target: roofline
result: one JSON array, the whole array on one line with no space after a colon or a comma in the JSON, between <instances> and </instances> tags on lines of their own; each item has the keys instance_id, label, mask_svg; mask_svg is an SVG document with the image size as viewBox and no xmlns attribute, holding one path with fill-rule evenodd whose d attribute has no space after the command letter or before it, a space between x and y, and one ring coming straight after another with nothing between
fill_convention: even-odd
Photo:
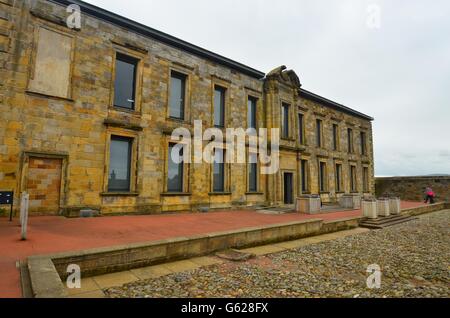
<instances>
[{"instance_id":1,"label":"roofline","mask_svg":"<svg viewBox=\"0 0 450 318\"><path fill-rule=\"evenodd\" d=\"M187 42L175 37L154 29L132 20L83 1L77 0L46 0L62 5L67 6L71 4L75 4L80 6L82 13L87 14L133 31L137 33L154 39L171 46L212 61L240 72L244 74L257 79L261 79L265 77L265 73L205 49Z\"/></svg>"},{"instance_id":2,"label":"roofline","mask_svg":"<svg viewBox=\"0 0 450 318\"><path fill-rule=\"evenodd\" d=\"M87 14L135 32L144 36L149 37L168 45L187 52L202 58L204 58L229 68L233 69L253 78L261 80L265 78L266 74L253 68L225 57L185 41L137 22L86 2L79 0L46 0L54 3L66 6L73 4L79 5L83 14ZM330 107L348 114L368 120L373 121L373 118L350 108L308 91L302 88L299 93L306 98L322 103Z\"/></svg>"},{"instance_id":3,"label":"roofline","mask_svg":"<svg viewBox=\"0 0 450 318\"><path fill-rule=\"evenodd\" d=\"M357 111L353 109L343 105L335 102L311 92L306 90L302 88L300 91L300 95L311 100L322 103L332 108L343 112L366 120L373 121L374 121L374 118L370 116Z\"/></svg>"}]
</instances>

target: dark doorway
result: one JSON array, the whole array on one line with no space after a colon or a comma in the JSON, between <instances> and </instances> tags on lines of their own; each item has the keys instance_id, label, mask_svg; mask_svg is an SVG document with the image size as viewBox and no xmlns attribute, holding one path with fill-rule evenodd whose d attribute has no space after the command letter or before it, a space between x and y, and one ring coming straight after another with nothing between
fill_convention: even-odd
<instances>
[{"instance_id":1,"label":"dark doorway","mask_svg":"<svg viewBox=\"0 0 450 318\"><path fill-rule=\"evenodd\" d=\"M293 173L284 173L284 203L287 204L294 204L293 191Z\"/></svg>"}]
</instances>

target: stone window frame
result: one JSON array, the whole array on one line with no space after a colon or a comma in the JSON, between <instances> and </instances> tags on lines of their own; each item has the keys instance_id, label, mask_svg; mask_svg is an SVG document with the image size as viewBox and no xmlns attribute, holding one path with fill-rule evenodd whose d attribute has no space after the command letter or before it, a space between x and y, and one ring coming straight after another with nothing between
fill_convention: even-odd
<instances>
[{"instance_id":1,"label":"stone window frame","mask_svg":"<svg viewBox=\"0 0 450 318\"><path fill-rule=\"evenodd\" d=\"M226 163L226 155L225 144L215 148L218 148L223 149L224 163L224 191L222 192L215 192L214 189L214 163L213 161L210 165L209 163L210 186L210 190L209 195L211 196L226 195L231 195L231 165L230 163Z\"/></svg>"},{"instance_id":2,"label":"stone window frame","mask_svg":"<svg viewBox=\"0 0 450 318\"><path fill-rule=\"evenodd\" d=\"M328 159L324 158L318 158L317 174L318 178L318 192L321 194L328 194L330 193L329 174ZM325 166L325 176L322 175L321 170L321 165L324 164ZM322 190L321 185L322 181L321 178L323 178L324 187Z\"/></svg>"},{"instance_id":3,"label":"stone window frame","mask_svg":"<svg viewBox=\"0 0 450 318\"><path fill-rule=\"evenodd\" d=\"M324 129L325 123L325 118L317 116L315 119L315 134L316 140L315 145L316 147L321 149L325 149ZM319 136L317 135L318 129L318 124L320 121L320 146L319 143Z\"/></svg>"},{"instance_id":4,"label":"stone window frame","mask_svg":"<svg viewBox=\"0 0 450 318\"><path fill-rule=\"evenodd\" d=\"M335 181L335 193L337 194L341 194L345 193L345 189L344 166L344 162L340 159L335 159L334 161ZM338 164L339 165L340 165L340 181L339 188L341 189L338 189L337 169Z\"/></svg>"},{"instance_id":5,"label":"stone window frame","mask_svg":"<svg viewBox=\"0 0 450 318\"><path fill-rule=\"evenodd\" d=\"M363 193L367 194L371 192L370 187L370 179L371 181L370 173L370 169L369 165L363 165L362 168L362 178L363 190L362 188ZM365 173L367 170L367 180Z\"/></svg>"},{"instance_id":6,"label":"stone window frame","mask_svg":"<svg viewBox=\"0 0 450 318\"><path fill-rule=\"evenodd\" d=\"M340 123L336 121L332 121L332 139L333 137L332 143L333 151L341 151L341 127ZM336 137L335 134L335 127L337 128L336 131ZM336 140L336 144L335 146L335 142Z\"/></svg>"},{"instance_id":7,"label":"stone window frame","mask_svg":"<svg viewBox=\"0 0 450 318\"><path fill-rule=\"evenodd\" d=\"M115 111L117 112L128 113L140 116L142 115L143 84L144 76L144 61L148 55L145 54L120 45L116 42L112 43L111 52L112 61L111 66L111 77L109 103L109 110ZM129 109L118 107L114 105L115 93L116 65L117 55L118 54L124 55L137 60L137 64L135 84L135 98L134 109Z\"/></svg>"},{"instance_id":8,"label":"stone window frame","mask_svg":"<svg viewBox=\"0 0 450 318\"><path fill-rule=\"evenodd\" d=\"M191 102L192 96L191 97L192 89L192 82L193 74L192 69L187 67L183 67L177 64L175 65L173 64L168 67L168 77L166 103L166 120L169 121L178 122L188 124L192 124L192 120L191 113L192 113L191 106L192 100ZM184 113L184 119L174 118L170 116L170 105L171 83L171 78L173 73L177 73L181 75L185 76L185 90Z\"/></svg>"},{"instance_id":9,"label":"stone window frame","mask_svg":"<svg viewBox=\"0 0 450 318\"><path fill-rule=\"evenodd\" d=\"M38 20L34 26L33 35L32 46L31 53L29 61L30 65L27 76L26 93L35 94L51 98L73 101L73 76L75 65L75 55L77 38L75 32L76 32L58 25L47 23L46 21ZM31 81L35 76L37 53L39 42L39 30L42 28L46 29L49 31L57 33L68 37L72 39L69 76L68 91L66 97L52 95L51 93L38 91L30 88Z\"/></svg>"},{"instance_id":10,"label":"stone window frame","mask_svg":"<svg viewBox=\"0 0 450 318\"><path fill-rule=\"evenodd\" d=\"M123 129L115 127L108 127L106 134L105 161L105 167L103 183L103 191L102 196L138 196L139 194L137 187L139 159L139 153L138 155L139 145L139 134L136 132ZM111 140L112 136L114 136L132 139L132 144L130 164L130 191L126 192L109 192L109 176L110 158L110 154Z\"/></svg>"},{"instance_id":11,"label":"stone window frame","mask_svg":"<svg viewBox=\"0 0 450 318\"><path fill-rule=\"evenodd\" d=\"M256 115L255 113L256 121L256 128L255 128L258 132L258 129L266 125L264 125L260 124L263 122L261 115L262 117L263 111L263 100L262 95L261 93L251 92L246 89L246 93L245 96L246 100L245 104L246 114L246 125L245 130L249 128L248 107L248 101L253 98L256 102Z\"/></svg>"},{"instance_id":12,"label":"stone window frame","mask_svg":"<svg viewBox=\"0 0 450 318\"><path fill-rule=\"evenodd\" d=\"M188 163L183 163L183 192L168 192L168 179L169 153L169 148L171 144L183 144L183 141L176 140L172 140L171 136L167 135L164 141L164 172L163 189L162 196L190 196L191 194L190 190L191 186L190 179L191 181L191 165ZM189 142L185 142L184 145L190 148Z\"/></svg>"},{"instance_id":13,"label":"stone window frame","mask_svg":"<svg viewBox=\"0 0 450 318\"><path fill-rule=\"evenodd\" d=\"M358 166L356 162L349 162L349 193L359 193L358 170ZM354 177L353 179L352 172L352 168L354 168ZM352 183L354 186L354 188L352 188Z\"/></svg>"},{"instance_id":14,"label":"stone window frame","mask_svg":"<svg viewBox=\"0 0 450 318\"><path fill-rule=\"evenodd\" d=\"M231 81L219 78L215 76L212 76L211 83L211 108L210 106L211 116L210 127L216 128L225 131L230 126L231 110L230 96L231 92L230 93L231 87ZM224 90L224 127L217 127L215 124L215 93L216 87L220 88Z\"/></svg>"},{"instance_id":15,"label":"stone window frame","mask_svg":"<svg viewBox=\"0 0 450 318\"><path fill-rule=\"evenodd\" d=\"M312 193L311 184L311 158L308 156L300 156L299 165L300 176L299 180L300 184L300 193L304 195L306 194L310 194ZM306 191L303 191L303 179L302 162L305 162L306 178Z\"/></svg>"},{"instance_id":16,"label":"stone window frame","mask_svg":"<svg viewBox=\"0 0 450 318\"><path fill-rule=\"evenodd\" d=\"M70 176L69 165L69 154L67 153L50 152L29 150L31 151L23 151L22 156L20 172L20 179L18 187L21 193L25 192L27 188L29 161L31 157L46 159L58 159L62 160L61 173L60 198L60 211L66 210L68 197L67 195L68 189L68 181Z\"/></svg>"},{"instance_id":17,"label":"stone window frame","mask_svg":"<svg viewBox=\"0 0 450 318\"><path fill-rule=\"evenodd\" d=\"M306 112L304 111L298 111L297 114L297 119L298 123L297 127L298 131L298 137L299 145L304 146L308 145L307 144L307 139L306 135L307 131L306 122ZM303 116L302 129L302 133L301 131L302 138L300 138L300 116Z\"/></svg>"},{"instance_id":18,"label":"stone window frame","mask_svg":"<svg viewBox=\"0 0 450 318\"><path fill-rule=\"evenodd\" d=\"M249 176L250 171L249 166L250 168L250 162L249 162L245 165L246 181L246 193L247 195L260 194L264 194L262 191L263 187L261 183L262 180L261 175L261 161L260 163L258 152L257 155L257 164L256 162L257 168L257 182L256 180L257 187L256 191L251 191L250 188L250 174ZM250 151L249 147L247 147L246 152L247 157L249 160L250 156Z\"/></svg>"},{"instance_id":19,"label":"stone window frame","mask_svg":"<svg viewBox=\"0 0 450 318\"><path fill-rule=\"evenodd\" d=\"M359 135L360 147L360 152L361 156L367 156L368 152L368 142L367 138L368 134L366 130L362 129L361 128ZM362 137L364 134L364 144ZM364 150L363 148L364 146Z\"/></svg>"},{"instance_id":20,"label":"stone window frame","mask_svg":"<svg viewBox=\"0 0 450 318\"><path fill-rule=\"evenodd\" d=\"M294 102L283 98L280 98L280 107L279 105L280 113L280 136L281 140L290 141L296 140L293 137L293 130L295 126L296 128L295 121L293 121L293 116L294 112L296 113L293 109ZM289 106L288 126L288 136L284 136L283 131L284 131L283 112L283 106L285 105Z\"/></svg>"}]
</instances>

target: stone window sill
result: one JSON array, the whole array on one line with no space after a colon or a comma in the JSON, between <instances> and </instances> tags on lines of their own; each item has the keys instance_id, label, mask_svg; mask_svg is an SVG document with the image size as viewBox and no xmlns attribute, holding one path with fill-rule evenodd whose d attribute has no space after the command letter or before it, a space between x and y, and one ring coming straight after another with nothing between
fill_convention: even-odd
<instances>
[{"instance_id":1,"label":"stone window sill","mask_svg":"<svg viewBox=\"0 0 450 318\"><path fill-rule=\"evenodd\" d=\"M262 192L246 192L246 195L263 195L266 193Z\"/></svg>"},{"instance_id":2,"label":"stone window sill","mask_svg":"<svg viewBox=\"0 0 450 318\"><path fill-rule=\"evenodd\" d=\"M75 102L75 100L71 98L58 96L47 94L41 92L30 90L25 91L25 93L29 95L34 95L40 97L55 99L67 101L71 102Z\"/></svg>"},{"instance_id":3,"label":"stone window sill","mask_svg":"<svg viewBox=\"0 0 450 318\"><path fill-rule=\"evenodd\" d=\"M135 197L139 196L139 193L137 192L106 192L99 194L104 197Z\"/></svg>"},{"instance_id":4,"label":"stone window sill","mask_svg":"<svg viewBox=\"0 0 450 318\"><path fill-rule=\"evenodd\" d=\"M176 192L165 192L160 194L162 195L160 196L167 197L174 197L178 196L179 197L183 197L192 196L192 193Z\"/></svg>"},{"instance_id":5,"label":"stone window sill","mask_svg":"<svg viewBox=\"0 0 450 318\"><path fill-rule=\"evenodd\" d=\"M209 196L223 196L230 195L233 193L229 192L211 192L210 191Z\"/></svg>"}]
</instances>

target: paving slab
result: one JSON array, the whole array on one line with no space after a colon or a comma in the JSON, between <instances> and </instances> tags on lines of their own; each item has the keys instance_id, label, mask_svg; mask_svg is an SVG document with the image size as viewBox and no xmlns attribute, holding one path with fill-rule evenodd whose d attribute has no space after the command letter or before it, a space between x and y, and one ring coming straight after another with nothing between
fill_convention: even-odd
<instances>
[{"instance_id":1,"label":"paving slab","mask_svg":"<svg viewBox=\"0 0 450 318\"><path fill-rule=\"evenodd\" d=\"M105 294L100 290L95 290L97 291L92 291L90 292L73 295L69 296L69 298L74 298L89 299L93 299L106 298Z\"/></svg>"},{"instance_id":2,"label":"paving slab","mask_svg":"<svg viewBox=\"0 0 450 318\"><path fill-rule=\"evenodd\" d=\"M175 273L190 271L197 269L201 267L202 266L189 260L181 260L183 261L179 261L165 264L163 265L171 271Z\"/></svg>"},{"instance_id":3,"label":"paving slab","mask_svg":"<svg viewBox=\"0 0 450 318\"><path fill-rule=\"evenodd\" d=\"M69 296L75 296L73 295L83 294L99 290L101 289L99 285L97 284L93 278L85 278L81 280L81 288L79 289L75 288L73 289L67 288L67 293L68 291Z\"/></svg>"},{"instance_id":4,"label":"paving slab","mask_svg":"<svg viewBox=\"0 0 450 318\"><path fill-rule=\"evenodd\" d=\"M139 280L139 278L131 272L129 271L124 271L126 272L122 272L109 274L94 277L94 280L98 286L102 289L113 287L121 286L128 283L134 282Z\"/></svg>"},{"instance_id":5,"label":"paving slab","mask_svg":"<svg viewBox=\"0 0 450 318\"><path fill-rule=\"evenodd\" d=\"M173 273L167 266L163 265L157 265L153 266L137 269L130 270L131 273L136 276L141 280L145 280L150 279L157 278L168 275Z\"/></svg>"}]
</instances>

